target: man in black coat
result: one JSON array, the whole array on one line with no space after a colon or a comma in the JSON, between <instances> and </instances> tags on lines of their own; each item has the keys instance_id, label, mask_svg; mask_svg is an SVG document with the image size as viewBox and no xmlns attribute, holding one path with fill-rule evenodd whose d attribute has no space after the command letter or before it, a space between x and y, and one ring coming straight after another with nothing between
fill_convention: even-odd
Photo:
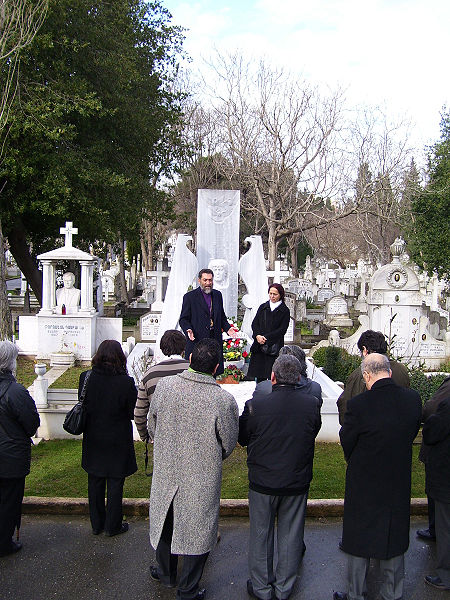
<instances>
[{"instance_id":1,"label":"man in black coat","mask_svg":"<svg viewBox=\"0 0 450 600\"><path fill-rule=\"evenodd\" d=\"M25 477L30 472L31 454L31 438L36 432L40 424L40 419L34 401L24 386L16 382L14 375L18 350L13 342L3 341L0 344L0 556L5 556L19 551L22 547L22 543L12 539L15 527L19 528L21 517L21 507L24 493Z\"/></svg>"},{"instance_id":2,"label":"man in black coat","mask_svg":"<svg viewBox=\"0 0 450 600\"><path fill-rule=\"evenodd\" d=\"M347 463L342 548L348 555L348 593L335 592L333 598L337 600L364 600L366 589L366 579L370 558L378 559L384 578L380 591L383 600L397 600L402 597L404 576L404 554L409 544L412 443L418 432L421 420L421 402L419 394L415 391L397 386L392 380L388 357L373 352L364 358L361 368L367 391L351 399L348 403L343 426L340 431L341 443Z\"/></svg>"},{"instance_id":3,"label":"man in black coat","mask_svg":"<svg viewBox=\"0 0 450 600\"><path fill-rule=\"evenodd\" d=\"M247 582L248 593L253 597L268 600L274 597L284 600L291 594L303 553L303 537L306 505L309 487L312 477L315 439L321 426L320 407L316 397L298 387L301 375L301 364L293 355L282 355L274 362L271 380L273 385L271 393L263 391L256 392L251 400L247 401L240 419L238 441L243 446L247 446L249 487L250 534L249 551L249 562L250 578ZM276 568L274 571L274 536L275 520L277 520L277 553Z\"/></svg>"},{"instance_id":4,"label":"man in black coat","mask_svg":"<svg viewBox=\"0 0 450 600\"><path fill-rule=\"evenodd\" d=\"M339 423L343 426L347 404L350 399L355 396L366 391L365 383L362 377L360 367L358 367L348 376L343 393L338 398L337 403L339 414ZM372 330L366 330L361 335L357 343L360 353L363 358L372 353L387 354L387 342L383 333ZM410 387L410 379L407 368L401 363L391 359L390 366L394 383L402 387Z\"/></svg>"},{"instance_id":5,"label":"man in black coat","mask_svg":"<svg viewBox=\"0 0 450 600\"><path fill-rule=\"evenodd\" d=\"M425 582L439 589L450 591L450 378L447 378L445 388L448 394L440 402L436 412L427 419L423 427L423 438L429 449L426 467L426 494L433 499L435 504L436 559L437 563L436 568L437 576L425 576Z\"/></svg>"},{"instance_id":6,"label":"man in black coat","mask_svg":"<svg viewBox=\"0 0 450 600\"><path fill-rule=\"evenodd\" d=\"M223 349L222 330L232 337L236 337L236 329L228 323L223 307L223 300L221 292L213 289L213 271L209 269L201 269L198 275L199 287L186 293L183 298L182 308L179 320L179 324L187 339L185 354L187 360L191 354L194 346L200 339L211 338L215 339ZM219 375L224 372L223 353L221 353L219 365L215 375Z\"/></svg>"},{"instance_id":7,"label":"man in black coat","mask_svg":"<svg viewBox=\"0 0 450 600\"><path fill-rule=\"evenodd\" d=\"M422 421L424 422L433 414L435 414L440 403L444 399L450 397L450 377L447 377L429 400L424 404L422 412ZM435 528L435 509L433 497L428 496L428 528L416 530L417 536L422 539L429 541L433 541L436 539ZM427 473L427 462L429 453L429 449L422 436L422 442L419 454L419 460L425 464L425 473Z\"/></svg>"}]
</instances>

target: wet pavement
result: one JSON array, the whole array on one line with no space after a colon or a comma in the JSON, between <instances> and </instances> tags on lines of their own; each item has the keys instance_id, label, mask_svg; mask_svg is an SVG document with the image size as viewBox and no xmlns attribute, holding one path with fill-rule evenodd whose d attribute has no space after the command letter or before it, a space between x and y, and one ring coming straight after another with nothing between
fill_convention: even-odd
<instances>
[{"instance_id":1,"label":"wet pavement","mask_svg":"<svg viewBox=\"0 0 450 600\"><path fill-rule=\"evenodd\" d=\"M148 520L135 517L129 519L130 529L127 533L110 538L92 535L88 517L24 515L22 519L21 537L24 547L20 553L0 559L0 600L51 600L168 600L176 598L175 590L164 588L149 578L149 565L154 563L154 553L148 542ZM333 591L345 591L346 555L338 549L342 523L340 519L307 519L305 535L307 549L292 596L292 600L331 600ZM202 581L207 590L206 600L247 600L246 584L247 572L248 519L242 518L222 518L220 522L221 540L209 557ZM424 517L411 517L410 547L406 555L406 572L404 600L444 600L450 594L432 588L423 582L424 575L434 573L435 544L421 541L415 535L416 529L426 527ZM379 571L374 564L369 573L368 600L377 599L380 580Z\"/></svg>"}]
</instances>

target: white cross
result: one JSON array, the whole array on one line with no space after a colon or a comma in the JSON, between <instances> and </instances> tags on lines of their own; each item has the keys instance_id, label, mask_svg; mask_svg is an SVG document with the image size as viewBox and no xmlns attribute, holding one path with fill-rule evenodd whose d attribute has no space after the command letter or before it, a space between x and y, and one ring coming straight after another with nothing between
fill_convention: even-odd
<instances>
[{"instance_id":1,"label":"white cross","mask_svg":"<svg viewBox=\"0 0 450 600\"><path fill-rule=\"evenodd\" d=\"M72 244L72 237L74 234L78 234L78 229L73 227L73 222L66 222L66 226L60 228L60 233L65 235L65 247L73 247Z\"/></svg>"}]
</instances>

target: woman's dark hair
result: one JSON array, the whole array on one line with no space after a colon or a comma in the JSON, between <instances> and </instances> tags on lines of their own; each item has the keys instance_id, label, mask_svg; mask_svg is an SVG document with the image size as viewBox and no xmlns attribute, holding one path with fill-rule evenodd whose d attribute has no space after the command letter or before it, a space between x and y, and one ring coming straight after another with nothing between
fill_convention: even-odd
<instances>
[{"instance_id":1,"label":"woman's dark hair","mask_svg":"<svg viewBox=\"0 0 450 600\"><path fill-rule=\"evenodd\" d=\"M165 356L180 355L184 352L186 344L186 339L184 335L179 330L170 329L165 332L161 338L160 343L160 348L162 352Z\"/></svg>"},{"instance_id":2,"label":"woman's dark hair","mask_svg":"<svg viewBox=\"0 0 450 600\"><path fill-rule=\"evenodd\" d=\"M285 297L285 291L282 285L277 283L273 283L269 285L268 292L269 293L271 288L275 288L278 292L280 294L280 298L284 303Z\"/></svg>"},{"instance_id":3,"label":"woman's dark hair","mask_svg":"<svg viewBox=\"0 0 450 600\"><path fill-rule=\"evenodd\" d=\"M216 366L220 360L220 354L222 350L219 343L215 339L209 338L204 338L195 344L191 355L190 365L193 370L203 373L212 374Z\"/></svg>"},{"instance_id":4,"label":"woman's dark hair","mask_svg":"<svg viewBox=\"0 0 450 600\"><path fill-rule=\"evenodd\" d=\"M97 350L97 351L92 360L92 366L117 374L127 374L126 357L119 342L115 340L103 340Z\"/></svg>"}]
</instances>

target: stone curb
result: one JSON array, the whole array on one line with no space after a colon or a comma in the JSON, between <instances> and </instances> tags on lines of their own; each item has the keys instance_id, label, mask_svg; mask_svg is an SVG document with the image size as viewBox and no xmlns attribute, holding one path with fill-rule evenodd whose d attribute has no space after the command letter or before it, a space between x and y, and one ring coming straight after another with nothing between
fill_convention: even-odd
<instances>
[{"instance_id":1,"label":"stone curb","mask_svg":"<svg viewBox=\"0 0 450 600\"><path fill-rule=\"evenodd\" d=\"M67 515L89 515L88 498L66 498L56 497L52 498L46 497L27 496L23 498L22 514ZM343 516L344 499L309 499L307 505L307 511L308 517L322 518ZM248 499L220 499L220 517L248 517ZM134 516L147 517L149 502L147 498L133 499L124 498L123 503L124 511L127 516ZM411 502L411 515L427 516L427 498L413 498Z\"/></svg>"}]
</instances>

